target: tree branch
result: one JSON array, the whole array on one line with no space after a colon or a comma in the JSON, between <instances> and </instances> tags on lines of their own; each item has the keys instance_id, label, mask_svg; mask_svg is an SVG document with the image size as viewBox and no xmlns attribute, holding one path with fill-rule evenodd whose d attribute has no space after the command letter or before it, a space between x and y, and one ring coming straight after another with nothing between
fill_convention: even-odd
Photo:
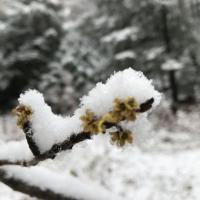
<instances>
[{"instance_id":1,"label":"tree branch","mask_svg":"<svg viewBox=\"0 0 200 200\"><path fill-rule=\"evenodd\" d=\"M66 197L61 194L56 193L53 191L49 189L46 189L44 190L36 186L33 186L28 183L25 183L24 181L8 176L8 175L4 169L0 169L0 181L4 183L14 190L17 191L21 192L28 195L43 199L52 200L58 199L61 200L81 200L79 199L72 198L70 197Z\"/></svg>"},{"instance_id":2,"label":"tree branch","mask_svg":"<svg viewBox=\"0 0 200 200\"><path fill-rule=\"evenodd\" d=\"M38 161L42 161L49 158L54 159L57 153L58 153L61 151L72 149L73 146L78 143L88 139L91 139L90 133L84 132L83 132L76 134L71 135L71 136L62 142L60 143L55 144L47 151L43 153L40 153L39 149L34 141L32 137L34 133L32 128L31 121L30 123L29 121L25 123L23 129L24 132L30 149Z\"/></svg>"},{"instance_id":3,"label":"tree branch","mask_svg":"<svg viewBox=\"0 0 200 200\"><path fill-rule=\"evenodd\" d=\"M53 200L57 199L62 200L89 200L87 199L96 200L124 200L124 198L114 194L103 187L99 185L93 184L91 188L91 182L86 181L82 181L82 180L71 175L67 173L64 174L53 171L41 166L29 167L30 168L18 166L5 166L0 168L0 181L12 188L13 190L21 192L25 194L45 200ZM100 193L102 195L96 195Z\"/></svg>"},{"instance_id":4,"label":"tree branch","mask_svg":"<svg viewBox=\"0 0 200 200\"><path fill-rule=\"evenodd\" d=\"M47 159L54 159L56 156L56 154L62 151L68 150L72 149L74 145L85 140L90 139L91 139L91 137L90 133L84 132L78 133L80 134L75 134L71 135L68 139L64 140L62 143L54 144L51 148L51 149L41 154L39 151L39 150L32 137L33 136L33 132L32 127L30 122L27 122L24 126L24 128L23 129L26 136L27 142L29 146L30 150L31 150L35 157L33 159L29 160L10 161L8 160L0 160L0 166L7 165L15 165L26 166L26 167L30 166L34 166L38 164L38 163ZM114 124L108 123L106 125L107 128L110 128L114 126Z\"/></svg>"},{"instance_id":5,"label":"tree branch","mask_svg":"<svg viewBox=\"0 0 200 200\"><path fill-rule=\"evenodd\" d=\"M55 144L47 151L43 153L41 153L38 147L33 138L34 133L31 122L27 121L23 126L23 130L25 134L27 142L31 151L35 157L33 159L29 160L19 160L15 161L5 160L0 160L0 166L7 165L14 165L29 166L33 166L38 164L38 163L47 159L54 159L59 152L72 149L74 145L85 140L91 139L91 133L87 132L81 132L77 134L73 134L68 138L63 141L63 142ZM136 112L141 113L147 111L151 108L154 101L154 99L152 98L141 104L139 109L136 110ZM104 124L106 129L113 127L120 131L123 131L123 128L117 124L113 123L108 123L108 122Z\"/></svg>"},{"instance_id":6,"label":"tree branch","mask_svg":"<svg viewBox=\"0 0 200 200\"><path fill-rule=\"evenodd\" d=\"M36 157L31 160L24 160L14 161L4 160L0 160L0 166L9 165L18 165L26 167L33 166L37 165L41 160Z\"/></svg>"},{"instance_id":7,"label":"tree branch","mask_svg":"<svg viewBox=\"0 0 200 200\"><path fill-rule=\"evenodd\" d=\"M62 142L60 143L55 144L47 151L43 153L40 153L39 149L33 138L34 133L32 127L31 123L32 122L28 121L24 124L23 128L24 134L25 132L26 139L30 149L34 155L36 157L29 161L23 160L25 161L22 161L12 162L4 160L5 161L0 161L0 165L9 164L13 164L25 166L31 166L36 165L40 162L50 158L50 159L54 159L59 152L72 149L74 145L85 140L91 139L91 134L87 132L83 132L76 134L71 135L71 136ZM153 97L145 102L140 105L140 109L136 110L136 112L141 113L147 111L151 108L154 101ZM112 127L114 127L118 129L123 129L118 125L110 123L105 123L106 130Z\"/></svg>"},{"instance_id":8,"label":"tree branch","mask_svg":"<svg viewBox=\"0 0 200 200\"><path fill-rule=\"evenodd\" d=\"M33 138L34 133L31 122L27 121L23 126L23 130L25 134L27 142L31 151L35 157L33 159L29 160L10 161L8 160L0 160L0 166L7 165L13 165L30 166L34 166L38 164L38 163L47 159L54 159L59 152L72 149L74 145L85 140L91 139L91 134L88 132L82 132L77 134L73 134L68 138L63 141L63 142L55 144L47 151L43 153L40 152L38 147ZM135 112L141 113L145 112L151 108L154 101L154 99L152 98L141 104L139 109ZM112 127L114 127L120 131L122 131L122 126L121 128L118 124L110 123L105 123L105 128L108 129Z\"/></svg>"}]
</instances>

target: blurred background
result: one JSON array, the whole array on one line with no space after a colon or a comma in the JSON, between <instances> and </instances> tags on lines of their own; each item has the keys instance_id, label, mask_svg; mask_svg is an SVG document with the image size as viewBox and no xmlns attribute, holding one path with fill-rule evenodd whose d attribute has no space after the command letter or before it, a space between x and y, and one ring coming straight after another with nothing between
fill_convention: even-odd
<instances>
[{"instance_id":1,"label":"blurred background","mask_svg":"<svg viewBox=\"0 0 200 200\"><path fill-rule=\"evenodd\" d=\"M200 126L199 122L200 78L200 0L194 0L14 0L0 0L0 120L0 132L2 143L6 141L21 138L21 134L15 125L15 121L10 114L11 109L17 104L17 99L22 92L29 88L35 88L44 94L46 100L56 114L72 114L79 104L79 99L100 81L104 81L114 72L130 67L143 72L147 77L152 79L156 88L164 94L161 106L151 117L153 134L141 144L130 152L114 153L101 145L88 147L93 152L90 157L84 158L84 151L74 150L76 159L78 158L79 168L74 169L74 160L70 157L72 163L67 166L77 177L82 174L96 180L107 188L125 196L132 197L136 200L154 200L165 199L169 200L200 199L200 193L198 189L200 185ZM30 199L28 197L12 192L6 186L2 186L1 199ZM101 168L105 168L103 177L100 174Z\"/></svg>"}]
</instances>

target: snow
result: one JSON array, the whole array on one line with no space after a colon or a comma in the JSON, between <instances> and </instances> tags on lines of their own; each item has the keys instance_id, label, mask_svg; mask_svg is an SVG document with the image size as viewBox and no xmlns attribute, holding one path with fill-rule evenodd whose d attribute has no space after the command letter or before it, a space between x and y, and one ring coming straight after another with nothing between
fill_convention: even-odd
<instances>
[{"instance_id":1,"label":"snow","mask_svg":"<svg viewBox=\"0 0 200 200\"><path fill-rule=\"evenodd\" d=\"M0 21L0 31L2 32L7 28L7 24Z\"/></svg>"},{"instance_id":2,"label":"snow","mask_svg":"<svg viewBox=\"0 0 200 200\"><path fill-rule=\"evenodd\" d=\"M64 171L66 167L74 171L74 173L81 178L86 177L97 180L110 190L124 196L124 197L136 200L150 200L148 199L158 200L162 199L167 200L180 200L184 199L191 200L198 200L200 195L199 190L200 179L199 174L199 170L200 164L199 160L200 152L200 140L199 136L196 142L194 140L189 141L192 137L191 133L182 133L169 132L165 130L161 130L154 132L154 137L146 141L143 148L126 148L122 150L109 146L111 145L106 146L105 143L98 140L89 141L87 146L75 147L70 154L64 154L56 161L65 160L69 163L64 165L59 169ZM166 142L162 139L165 137L171 137L171 142ZM90 152L89 154L85 152Z\"/></svg>"},{"instance_id":3,"label":"snow","mask_svg":"<svg viewBox=\"0 0 200 200\"><path fill-rule=\"evenodd\" d=\"M0 198L3 200L23 200L27 199L28 200L32 200L32 198L18 192L13 192L13 190L7 186L1 183L0 184ZM36 200L35 198L34 200Z\"/></svg>"},{"instance_id":4,"label":"snow","mask_svg":"<svg viewBox=\"0 0 200 200\"><path fill-rule=\"evenodd\" d=\"M173 5L177 4L178 1L176 0L154 0L155 2L161 4L169 6L173 6Z\"/></svg>"},{"instance_id":5,"label":"snow","mask_svg":"<svg viewBox=\"0 0 200 200\"><path fill-rule=\"evenodd\" d=\"M8 177L12 177L18 180L19 179L26 183L29 183L29 185L34 186L41 186L39 187L43 190L47 190L48 189L53 191L56 193L64 195L62 196L71 197L76 199L91 200L119 200L126 199L118 197L110 192L94 183L90 182L88 184L85 180L83 183L80 179L76 178L69 174L70 175L60 173L60 174L51 171L41 166L26 168L19 166L7 166L5 167L0 167L0 169L1 169L5 170ZM92 184L92 189L91 187Z\"/></svg>"},{"instance_id":6,"label":"snow","mask_svg":"<svg viewBox=\"0 0 200 200\"><path fill-rule=\"evenodd\" d=\"M28 106L30 106L34 113L33 114L31 120L34 132L33 138L36 143L40 149L41 152L45 152L53 146L53 144L58 143L63 141L73 133L77 133L80 132L80 125L76 122L79 122L79 117L78 119L74 117L73 118L69 118L69 117L64 118L58 115L53 114L53 113L50 107L44 102L44 98L42 94L35 90L30 90L25 93L26 94L21 95L19 99L19 103Z\"/></svg>"},{"instance_id":7,"label":"snow","mask_svg":"<svg viewBox=\"0 0 200 200\"><path fill-rule=\"evenodd\" d=\"M128 97L134 97L139 104L143 103L149 99L154 98L153 108L159 104L161 96L160 93L155 90L152 84L152 81L147 79L142 72L137 72L130 68L123 71L116 73L112 76L108 80L105 84L101 83L98 83L95 88L91 90L87 96L85 96L81 99L80 108L76 110L74 115L71 117L64 117L57 115L53 114L51 108L45 103L44 98L42 94L35 90L29 90L20 96L19 101L20 104L25 105L31 107L33 114L30 120L32 124L34 131L33 138L42 153L48 150L56 143L62 142L73 134L76 134L83 131L82 122L80 118L88 109L94 112L97 117L100 117L106 113L112 110L114 100L117 98L124 99ZM137 119L139 120L146 116L146 112ZM136 126L133 123L128 126ZM144 123L142 127L145 127Z\"/></svg>"},{"instance_id":8,"label":"snow","mask_svg":"<svg viewBox=\"0 0 200 200\"><path fill-rule=\"evenodd\" d=\"M0 118L0 143L5 141L16 140L20 140L24 138L24 135L22 130L21 130L17 127L16 120L13 116L14 115L7 114L9 115L1 115Z\"/></svg>"},{"instance_id":9,"label":"snow","mask_svg":"<svg viewBox=\"0 0 200 200\"><path fill-rule=\"evenodd\" d=\"M117 60L123 60L128 58L135 59L136 57L136 53L132 51L128 50L126 51L124 51L116 54L115 57Z\"/></svg>"},{"instance_id":10,"label":"snow","mask_svg":"<svg viewBox=\"0 0 200 200\"><path fill-rule=\"evenodd\" d=\"M152 60L159 56L160 56L160 54L164 52L165 48L162 46L158 47L154 47L148 50L145 50L144 53L146 55L146 59L148 60Z\"/></svg>"},{"instance_id":11,"label":"snow","mask_svg":"<svg viewBox=\"0 0 200 200\"><path fill-rule=\"evenodd\" d=\"M57 5L59 5L60 4L60 0L49 0L52 4Z\"/></svg>"},{"instance_id":12,"label":"snow","mask_svg":"<svg viewBox=\"0 0 200 200\"><path fill-rule=\"evenodd\" d=\"M65 176L68 180L69 173L73 174L84 183L95 179L95 183L100 185L113 193L123 196L123 199L146 200L152 199L157 200L163 199L164 200L199 200L200 174L199 176L200 162L200 153L199 110L195 107L194 111L190 113L183 111L178 111L177 117L170 115L169 122L165 116L162 122L161 116L157 115L160 127L156 127L150 137L142 139L140 147L135 146L122 149L117 148L110 144L106 135L99 135L97 140L86 141L77 145L70 151L61 152L54 160L47 160L41 163L39 169L34 170L34 175L43 171L48 171L45 175L49 173L48 181L51 177L62 177L60 181L65 181ZM13 200L18 200L29 199L29 197L25 196L20 193L14 192L1 183L0 188L0 199ZM23 172L24 168L17 169L12 171L13 167L10 172L20 178L20 174L28 180L28 171ZM46 183L40 182L42 188L44 183L46 187L50 187L52 183ZM165 113L169 111L166 106L164 109ZM57 190L62 192L63 187ZM93 181L90 187L93 188ZM31 172L34 168L33 166L30 170Z\"/></svg>"},{"instance_id":13,"label":"snow","mask_svg":"<svg viewBox=\"0 0 200 200\"><path fill-rule=\"evenodd\" d=\"M132 155L134 155L132 159L126 163L123 162L124 158L118 158L118 163L122 163L123 167L115 166L115 174L111 175L110 179L115 178L112 176L117 176L122 177L121 181L125 183L124 185L120 184L120 180L118 182L119 185L115 186L117 192L121 192L126 190L127 196L140 200L151 199L157 200L161 199L165 200L166 199L170 200L171 199L198 199L199 192L195 191L192 191L193 195L195 196L191 197L191 190L197 190L197 186L195 184L199 185L199 177L193 177L199 173L200 162L196 160L198 160L200 154L199 150L195 151L190 151L186 152L176 153L172 156L173 153L168 155L166 154L161 154L158 152L151 155L147 153L137 152ZM130 156L130 152L123 155L127 160ZM111 182L109 187L111 187L118 183ZM133 185L129 185L128 182L132 182L133 180Z\"/></svg>"},{"instance_id":14,"label":"snow","mask_svg":"<svg viewBox=\"0 0 200 200\"><path fill-rule=\"evenodd\" d=\"M139 28L137 27L128 27L121 30L115 31L114 31L108 35L107 35L102 38L102 42L107 42L105 43L112 42L118 42L126 40L127 38L131 38L132 40L136 40L137 38L137 33L139 32Z\"/></svg>"},{"instance_id":15,"label":"snow","mask_svg":"<svg viewBox=\"0 0 200 200\"><path fill-rule=\"evenodd\" d=\"M30 160L33 158L33 154L31 152L29 148L26 140L22 140L20 141L10 141L6 143L1 144L0 147L0 160L7 160L13 162L19 161Z\"/></svg>"},{"instance_id":16,"label":"snow","mask_svg":"<svg viewBox=\"0 0 200 200\"><path fill-rule=\"evenodd\" d=\"M169 59L164 63L162 64L161 69L165 71L179 70L183 68L183 64L174 59Z\"/></svg>"},{"instance_id":17,"label":"snow","mask_svg":"<svg viewBox=\"0 0 200 200\"><path fill-rule=\"evenodd\" d=\"M154 98L153 107L156 107L159 103L161 99L161 94L155 90L152 84L152 81L147 79L142 72L138 72L132 69L133 68L129 68L123 71L115 73L109 78L105 84L101 83L98 83L95 88L90 91L88 95L83 97L81 100L81 108L75 112L83 114L87 108L94 111L97 116L101 116L107 112L112 110L113 105L113 101L117 98L122 99L129 97L134 97L139 104L143 103L149 99ZM96 109L100 107L102 109Z\"/></svg>"},{"instance_id":18,"label":"snow","mask_svg":"<svg viewBox=\"0 0 200 200\"><path fill-rule=\"evenodd\" d=\"M5 2L4 0L1 6L4 8L0 11L4 11L2 12L9 16L13 16L17 14L18 11L20 11L24 13L27 13L32 11L32 7L33 9L44 10L45 10L45 6L42 5L36 2L32 2L31 4L33 5L31 7L26 5L27 4L23 4L23 2L17 1L6 0Z\"/></svg>"},{"instance_id":19,"label":"snow","mask_svg":"<svg viewBox=\"0 0 200 200\"><path fill-rule=\"evenodd\" d=\"M72 171L83 181L90 179L94 180L116 194L124 196L123 199L146 200L150 199L157 200L163 199L164 200L181 200L185 199L190 200L199 200L199 189L200 181L199 172L200 164L199 160L200 154L200 138L196 138L195 141L191 133L180 133L168 132L165 130L158 130L153 139L153 144L150 140L145 143L147 150L139 149L136 147L121 150L110 145L106 146L100 139L104 140L104 135L98 140L88 141L86 145L80 145L73 148L71 152L64 152L56 158L56 160L49 160L42 164L42 167L40 167L35 170L33 167L27 170L23 168L14 169L15 167L7 169L13 175L19 177L23 177L24 180L28 180L34 177L38 177L37 173L42 173L47 170L48 171L44 176L48 175L47 180L52 177L56 181L61 177L61 181L58 186L53 186L61 193L65 186L60 186L64 181L68 182L69 171ZM24 196L19 193L13 192L3 185L1 185L0 196L2 199L15 200L22 200ZM43 180L34 180L34 184L40 184L43 188L51 187L52 182L44 183ZM170 137L172 142L162 142L164 137ZM31 170L30 176L28 175ZM93 184L89 187L92 188ZM39 183L36 181L42 181Z\"/></svg>"}]
</instances>

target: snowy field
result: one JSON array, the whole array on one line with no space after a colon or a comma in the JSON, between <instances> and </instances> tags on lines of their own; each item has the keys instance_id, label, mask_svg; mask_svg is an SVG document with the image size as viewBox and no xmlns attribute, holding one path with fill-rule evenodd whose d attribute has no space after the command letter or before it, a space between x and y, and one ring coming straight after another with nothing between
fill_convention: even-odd
<instances>
[{"instance_id":1,"label":"snowy field","mask_svg":"<svg viewBox=\"0 0 200 200\"><path fill-rule=\"evenodd\" d=\"M179 112L177 118L172 116L168 121L169 124L163 122L167 115L159 120L159 126L157 125L158 121L157 117L152 117L158 129L154 129L153 133L149 133L149 137L144 139L137 146L121 149L111 146L106 138L104 137L85 142L76 146L70 153L66 152L61 153L55 160L48 160L39 164L59 174L72 175L86 181L93 181L111 191L124 197L124 199L145 200L198 200L200 196L200 142L198 118L198 112L192 112L188 114L185 112ZM13 118L7 117L1 120L1 144L4 140L19 139L22 137L20 132L16 133L17 127L9 125ZM27 200L31 198L20 193L14 192L6 186L1 183L0 192L0 199L7 200ZM7 131L6 135L2 133L3 129ZM13 130L12 134L8 133ZM164 124L168 127L167 129Z\"/></svg>"}]
</instances>

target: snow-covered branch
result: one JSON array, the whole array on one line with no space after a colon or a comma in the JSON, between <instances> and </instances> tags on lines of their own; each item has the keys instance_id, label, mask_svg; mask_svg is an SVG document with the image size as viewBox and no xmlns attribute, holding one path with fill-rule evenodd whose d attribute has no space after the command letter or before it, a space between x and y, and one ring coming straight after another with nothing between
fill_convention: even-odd
<instances>
[{"instance_id":1,"label":"snow-covered branch","mask_svg":"<svg viewBox=\"0 0 200 200\"><path fill-rule=\"evenodd\" d=\"M0 180L16 191L19 191L34 197L51 200L59 199L60 200L118 200L122 200L123 198L118 197L101 187L93 183L91 189L91 183L85 181L83 182L77 178L73 177L69 174L70 175L64 174L59 174L51 171L41 166L27 168L18 166L5 166L0 168Z\"/></svg>"},{"instance_id":2,"label":"snow-covered branch","mask_svg":"<svg viewBox=\"0 0 200 200\"><path fill-rule=\"evenodd\" d=\"M52 113L51 109L45 102L42 94L35 90L30 90L20 96L19 101L19 105L16 109L16 114L18 117L18 124L24 131L29 147L36 158L40 161L50 158L54 158L58 152L65 150L71 149L75 144L101 133L111 135L111 141L119 146L124 146L125 144L132 143L135 138L135 127L140 120L146 117L148 112L158 104L160 100L160 94L154 88L151 83L141 72L137 72L130 68L128 69L114 74L105 84L99 83L97 85L94 89L89 92L88 96L84 96L81 101L80 108L76 110L72 117L63 117Z\"/></svg>"},{"instance_id":3,"label":"snow-covered branch","mask_svg":"<svg viewBox=\"0 0 200 200\"><path fill-rule=\"evenodd\" d=\"M21 165L25 166L34 165L36 158L35 158L30 150L26 140L22 140L20 141L12 141L1 144L0 153L0 166L5 165Z\"/></svg>"},{"instance_id":4,"label":"snow-covered branch","mask_svg":"<svg viewBox=\"0 0 200 200\"><path fill-rule=\"evenodd\" d=\"M41 161L45 160L49 158L53 159L56 155L58 152L72 149L73 146L78 143L88 139L91 139L91 134L88 132L82 132L77 134L73 134L68 138L61 143L55 144L53 145L51 149L41 154L40 153L37 146L32 138L33 134L33 130L30 121L28 121L24 124L23 128L24 134L25 132L27 142L31 151L35 157L31 159L24 158L20 158L20 160L16 155L16 153L14 153L15 157L15 161L9 159L9 157L5 158L5 153L4 156L3 158L0 157L0 166L9 164L12 165L31 166L36 165ZM21 148L21 152L25 150L29 152L29 149L27 149L27 145L25 146L23 145L24 141L19 142L11 142L11 145L7 145L5 146L7 150L7 151L11 152L9 155L13 155L13 151L16 151L15 147L17 143L20 144L20 148L17 144L18 152ZM145 102L145 103L141 104L140 108L137 112L144 112L150 109L154 100L153 98ZM113 124L115 123L108 123L108 122L104 124L106 129L108 129L114 127L119 130L123 130L123 128L119 125ZM13 150L13 144L14 143L15 144ZM0 151L0 155L1 155L2 151ZM3 153L5 152L5 150L4 149Z\"/></svg>"},{"instance_id":5,"label":"snow-covered branch","mask_svg":"<svg viewBox=\"0 0 200 200\"><path fill-rule=\"evenodd\" d=\"M34 133L30 122L28 121L24 124L23 128L29 147L36 158L35 158L29 162L23 162L23 165L26 166L35 165L39 162L49 158L53 159L56 155L57 153L61 151L68 150L72 149L73 146L78 143L88 139L91 139L91 134L88 132L84 132L84 131L77 134L73 134L68 138L62 142L60 143L55 144L47 151L43 153L40 153L37 146L34 141L32 137ZM143 113L151 108L154 101L154 99L152 98L148 100L140 105L140 109L137 111ZM122 126L121 128L120 126L113 123L106 122L108 123L104 123L105 129L113 128L114 127L119 130L122 130Z\"/></svg>"},{"instance_id":6,"label":"snow-covered branch","mask_svg":"<svg viewBox=\"0 0 200 200\"><path fill-rule=\"evenodd\" d=\"M90 190L89 184L83 183L71 176L66 177L50 171L39 166L29 167L47 159L53 159L59 152L72 149L74 145L88 139L92 139L95 135L106 134L110 137L111 143L115 144L120 147L133 144L137 142L138 138L146 132L146 119L150 111L158 105L161 97L160 93L155 90L151 83L141 72L137 72L130 68L120 72L116 73L104 84L99 82L94 89L89 92L88 96L84 96L81 100L80 106L71 117L64 117L54 114L51 109L45 102L42 94L35 90L29 90L20 96L19 101L19 106L14 110L17 117L17 124L25 133L26 140L12 143L0 149L0 180L15 190L40 198L51 200L52 199L75 200L96 200L119 199L103 189L93 187ZM79 187L79 192L76 191Z\"/></svg>"},{"instance_id":7,"label":"snow-covered branch","mask_svg":"<svg viewBox=\"0 0 200 200\"><path fill-rule=\"evenodd\" d=\"M40 153L37 146L32 137L33 133L34 133L30 122L28 121L29 122L25 123L23 129L26 136L27 142L29 145L30 150L31 150L35 157L30 161L26 162L25 161L23 165L28 166L35 165L39 163L41 161L45 160L49 158L53 159L56 155L58 153L61 151L68 150L72 149L73 146L78 143L91 138L90 134L86 132L82 132L77 134L73 134L62 142L54 144L53 145L49 150L43 153Z\"/></svg>"},{"instance_id":8,"label":"snow-covered branch","mask_svg":"<svg viewBox=\"0 0 200 200\"><path fill-rule=\"evenodd\" d=\"M54 193L52 190L46 189L48 190L43 190L40 188L36 186L33 186L28 183L25 183L24 181L17 179L13 177L8 177L6 170L0 169L0 180L14 190L17 191L39 198L52 200L56 199L67 200L76 200L73 198L64 197L63 195Z\"/></svg>"}]
</instances>

